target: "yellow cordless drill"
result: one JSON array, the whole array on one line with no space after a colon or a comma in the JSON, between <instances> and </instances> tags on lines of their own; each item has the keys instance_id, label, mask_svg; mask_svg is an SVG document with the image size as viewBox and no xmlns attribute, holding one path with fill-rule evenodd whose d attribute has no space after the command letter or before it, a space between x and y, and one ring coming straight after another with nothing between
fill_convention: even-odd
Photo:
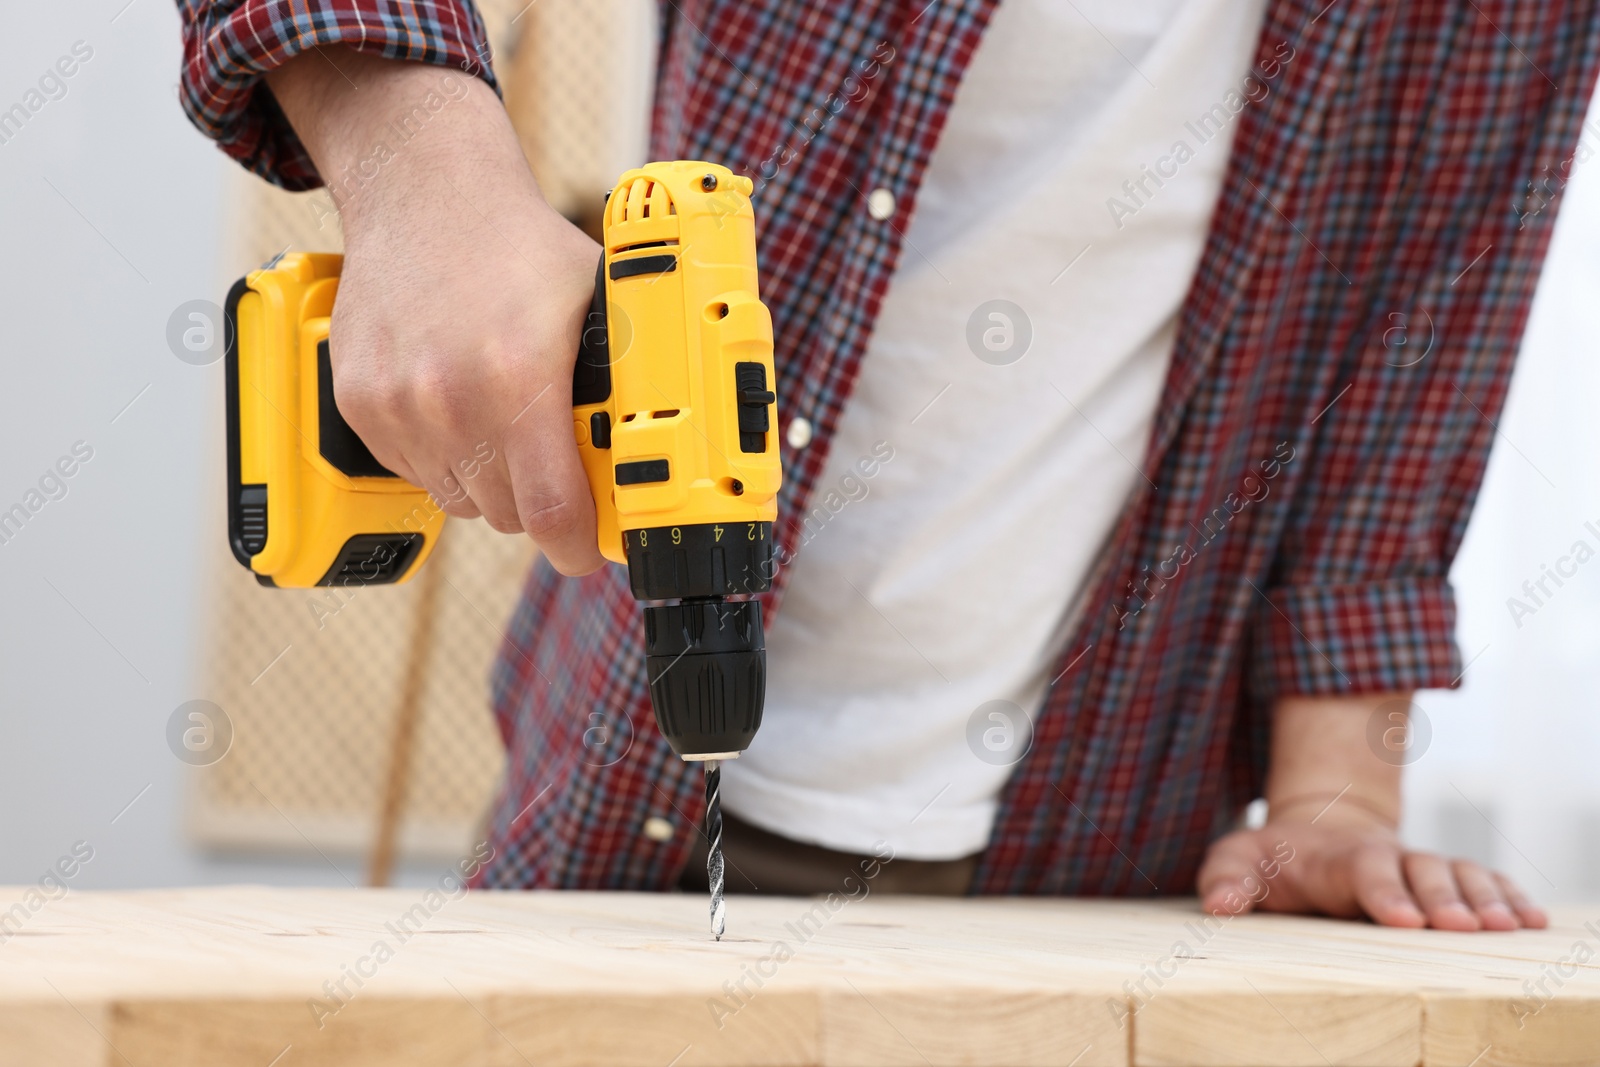
<instances>
[{"instance_id":1,"label":"yellow cordless drill","mask_svg":"<svg viewBox=\"0 0 1600 1067\"><path fill-rule=\"evenodd\" d=\"M573 377L573 429L596 506L600 553L628 567L631 591L643 607L649 686L657 724L675 752L706 767L713 933L723 933L719 762L747 749L760 723L765 687L764 639L758 594L769 588L773 572L772 527L782 475L775 434L771 319L758 294L751 180L704 161L657 162L623 174L605 204L602 259ZM289 253L238 281L227 298L226 401L229 540L235 557L266 586L381 585L406 581L424 564L443 526L444 514L428 494L383 468L341 416L335 401L327 335L342 259L331 254Z\"/></svg>"}]
</instances>

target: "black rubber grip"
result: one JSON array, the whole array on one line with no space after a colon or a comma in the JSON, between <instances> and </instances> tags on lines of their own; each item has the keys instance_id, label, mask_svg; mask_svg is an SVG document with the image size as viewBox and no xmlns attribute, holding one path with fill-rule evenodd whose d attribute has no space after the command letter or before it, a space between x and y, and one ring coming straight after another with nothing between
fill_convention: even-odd
<instances>
[{"instance_id":1,"label":"black rubber grip","mask_svg":"<svg viewBox=\"0 0 1600 1067\"><path fill-rule=\"evenodd\" d=\"M645 608L648 683L658 728L677 754L684 756L743 752L749 745L761 724L765 687L764 631L759 601L705 600Z\"/></svg>"},{"instance_id":2,"label":"black rubber grip","mask_svg":"<svg viewBox=\"0 0 1600 1067\"><path fill-rule=\"evenodd\" d=\"M614 281L643 275L667 273L677 270L677 257L670 254L641 257L613 262L609 269L610 278Z\"/></svg>"}]
</instances>

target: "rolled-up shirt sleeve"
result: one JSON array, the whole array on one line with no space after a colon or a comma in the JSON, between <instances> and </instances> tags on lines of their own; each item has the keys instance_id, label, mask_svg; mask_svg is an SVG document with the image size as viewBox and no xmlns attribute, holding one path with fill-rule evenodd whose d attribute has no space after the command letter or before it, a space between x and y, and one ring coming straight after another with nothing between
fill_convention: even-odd
<instances>
[{"instance_id":1,"label":"rolled-up shirt sleeve","mask_svg":"<svg viewBox=\"0 0 1600 1067\"><path fill-rule=\"evenodd\" d=\"M1374 344L1351 346L1340 376L1345 381L1313 420L1315 433L1292 462L1301 470L1292 508L1272 569L1254 597L1250 661L1252 689L1262 697L1396 691L1455 686L1464 668L1455 637L1456 599L1448 577L1483 478L1550 231L1550 217L1519 228L1514 214L1491 213L1480 234L1429 243L1435 261L1414 302L1414 343L1401 357ZM1546 136L1570 138L1575 123ZM1484 249L1474 263L1471 248ZM1531 158L1516 163L1532 170Z\"/></svg>"},{"instance_id":2,"label":"rolled-up shirt sleeve","mask_svg":"<svg viewBox=\"0 0 1600 1067\"><path fill-rule=\"evenodd\" d=\"M453 67L495 85L483 22L470 0L178 0L183 36L183 68L178 91L189 120L234 159L261 177L290 190L311 189L323 184L312 161L262 81L264 75L307 49L337 44L387 57Z\"/></svg>"}]
</instances>

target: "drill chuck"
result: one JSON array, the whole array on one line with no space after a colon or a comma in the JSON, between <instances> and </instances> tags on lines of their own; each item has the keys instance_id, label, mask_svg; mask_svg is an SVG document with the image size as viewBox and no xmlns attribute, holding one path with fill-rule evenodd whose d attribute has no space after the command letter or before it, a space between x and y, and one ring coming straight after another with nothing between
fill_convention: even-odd
<instances>
[{"instance_id":1,"label":"drill chuck","mask_svg":"<svg viewBox=\"0 0 1600 1067\"><path fill-rule=\"evenodd\" d=\"M760 724L765 688L765 649L760 603L747 597L770 588L773 565L770 524L765 522L691 524L626 531L624 537L632 593L648 605L643 609L650 691L658 726L677 754L687 758L730 758L748 747Z\"/></svg>"},{"instance_id":2,"label":"drill chuck","mask_svg":"<svg viewBox=\"0 0 1600 1067\"><path fill-rule=\"evenodd\" d=\"M729 601L713 597L644 608L650 694L658 726L677 755L686 758L731 758L748 747L760 726L766 682L765 651L760 602L753 600Z\"/></svg>"}]
</instances>

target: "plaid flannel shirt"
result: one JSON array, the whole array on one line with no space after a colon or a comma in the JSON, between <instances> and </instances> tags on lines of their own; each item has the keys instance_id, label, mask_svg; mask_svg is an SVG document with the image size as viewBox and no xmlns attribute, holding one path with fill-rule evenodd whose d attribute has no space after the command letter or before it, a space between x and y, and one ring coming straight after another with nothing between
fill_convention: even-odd
<instances>
[{"instance_id":1,"label":"plaid flannel shirt","mask_svg":"<svg viewBox=\"0 0 1600 1067\"><path fill-rule=\"evenodd\" d=\"M1348 694L1455 685L1461 672L1448 571L1470 516L1554 218L1548 202L1570 163L1600 58L1600 0L1271 0L1255 59L1272 92L1245 108L1207 242L1181 316L1174 354L1137 483L1087 584L1087 597L1024 756L1010 780L973 888L982 893L1145 894L1189 891L1206 846L1262 788L1273 701L1287 694ZM807 447L786 449L777 541L794 544L901 248L920 180L995 0L882 0L829 4L771 0L670 0L664 6L651 156L716 160L755 177L763 293L775 320L780 429L802 416L816 429ZM483 885L658 889L674 885L703 812L697 770L676 758L656 731L647 695L640 619L620 567L569 580L540 565L531 574L493 676L493 705L510 760L491 826L495 857ZM182 99L196 124L257 173L299 189L317 177L258 76L304 47L331 42L488 74L482 28L469 0L180 0L187 35ZM878 188L894 193L893 215L874 220L864 202ZM653 816L677 828L665 842L642 832ZM764 609L782 610L783 570Z\"/></svg>"}]
</instances>

